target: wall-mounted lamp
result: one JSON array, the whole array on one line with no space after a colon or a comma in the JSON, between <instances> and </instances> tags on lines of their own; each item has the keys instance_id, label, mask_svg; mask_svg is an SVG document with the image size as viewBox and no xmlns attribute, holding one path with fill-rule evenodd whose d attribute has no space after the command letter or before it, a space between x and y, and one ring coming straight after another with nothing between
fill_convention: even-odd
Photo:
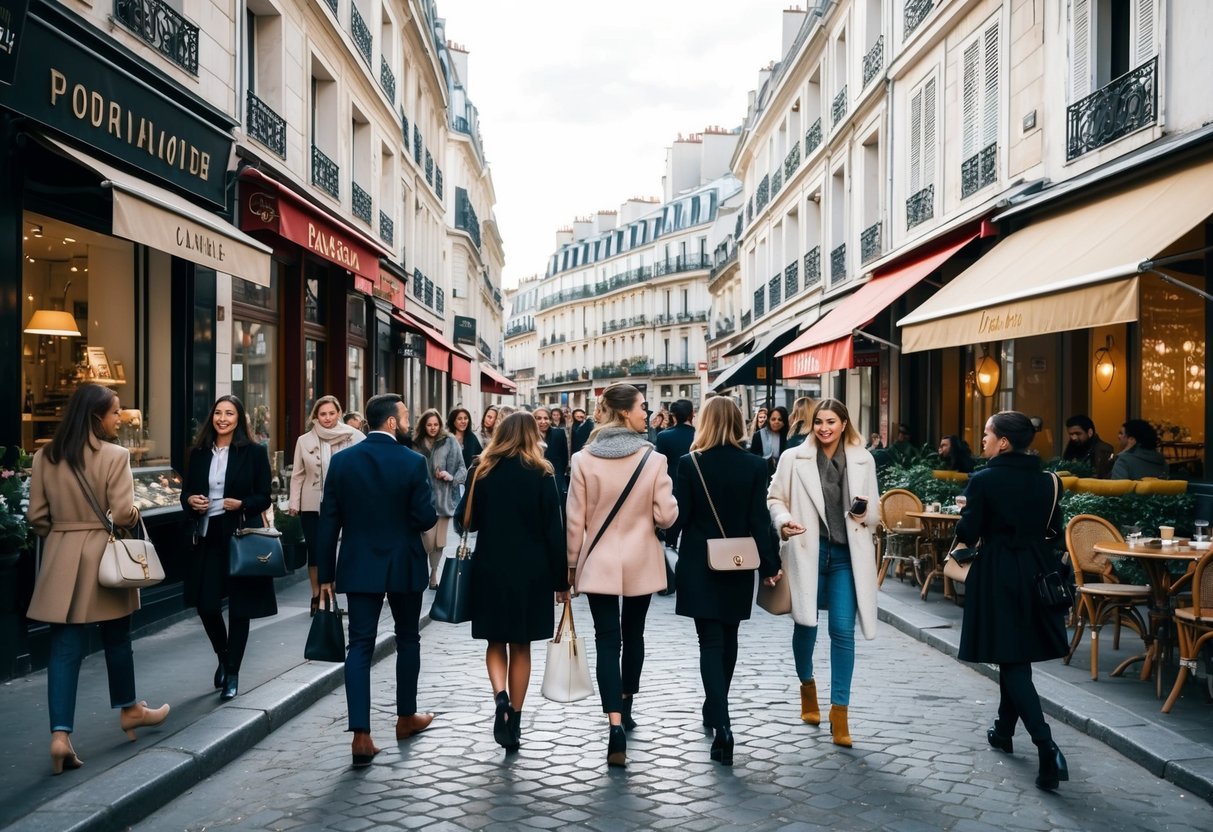
<instances>
[{"instance_id":1,"label":"wall-mounted lamp","mask_svg":"<svg viewBox=\"0 0 1213 832\"><path fill-rule=\"evenodd\" d=\"M999 390L1000 370L998 362L989 355L987 348L983 347L983 354L976 364L975 369L975 381L978 392L985 398L991 398Z\"/></svg>"},{"instance_id":2,"label":"wall-mounted lamp","mask_svg":"<svg viewBox=\"0 0 1213 832\"><path fill-rule=\"evenodd\" d=\"M1105 345L1097 350L1094 355L1094 372L1095 382L1101 391L1107 392L1111 387L1116 369L1112 352L1113 340L1111 336L1107 336Z\"/></svg>"},{"instance_id":3,"label":"wall-mounted lamp","mask_svg":"<svg viewBox=\"0 0 1213 832\"><path fill-rule=\"evenodd\" d=\"M79 337L81 333L72 314L66 310L42 309L36 309L24 330L25 334L56 336ZM65 285L63 294L64 300L62 305L66 306L66 296L71 283L69 280Z\"/></svg>"}]
</instances>

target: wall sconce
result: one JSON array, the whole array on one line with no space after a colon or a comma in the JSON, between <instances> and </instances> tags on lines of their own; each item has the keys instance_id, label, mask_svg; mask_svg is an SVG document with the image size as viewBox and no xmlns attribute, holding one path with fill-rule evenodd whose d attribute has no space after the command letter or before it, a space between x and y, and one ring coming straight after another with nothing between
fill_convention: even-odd
<instances>
[{"instance_id":1,"label":"wall sconce","mask_svg":"<svg viewBox=\"0 0 1213 832\"><path fill-rule=\"evenodd\" d=\"M36 309L24 330L25 334L56 336L79 337L81 333L72 314L65 310L43 309ZM63 296L63 305L66 306L66 298L71 282L65 284Z\"/></svg>"},{"instance_id":2,"label":"wall sconce","mask_svg":"<svg viewBox=\"0 0 1213 832\"><path fill-rule=\"evenodd\" d=\"M991 398L999 389L1000 369L998 362L988 354L988 348L983 347L983 354L976 364L975 369L975 379L977 390L984 398Z\"/></svg>"},{"instance_id":3,"label":"wall sconce","mask_svg":"<svg viewBox=\"0 0 1213 832\"><path fill-rule=\"evenodd\" d=\"M1094 355L1094 372L1095 382L1101 391L1107 392L1111 387L1116 369L1112 352L1113 340L1111 336L1107 336L1105 345L1097 350Z\"/></svg>"}]
</instances>

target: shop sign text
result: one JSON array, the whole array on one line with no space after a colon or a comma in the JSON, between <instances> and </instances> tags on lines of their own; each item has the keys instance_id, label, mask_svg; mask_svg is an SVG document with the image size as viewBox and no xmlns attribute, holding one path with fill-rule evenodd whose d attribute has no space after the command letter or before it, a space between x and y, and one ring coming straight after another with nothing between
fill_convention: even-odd
<instances>
[{"instance_id":1,"label":"shop sign text","mask_svg":"<svg viewBox=\"0 0 1213 832\"><path fill-rule=\"evenodd\" d=\"M314 223L308 222L308 239L307 244L309 249L332 261L345 266L352 271L361 273L359 253L336 235L318 228Z\"/></svg>"},{"instance_id":2,"label":"shop sign text","mask_svg":"<svg viewBox=\"0 0 1213 832\"><path fill-rule=\"evenodd\" d=\"M980 315L978 333L982 335L998 335L1002 333L1019 329L1023 323L1023 313L1015 311L1015 307L1009 307L1000 312L988 310L983 310Z\"/></svg>"}]
</instances>

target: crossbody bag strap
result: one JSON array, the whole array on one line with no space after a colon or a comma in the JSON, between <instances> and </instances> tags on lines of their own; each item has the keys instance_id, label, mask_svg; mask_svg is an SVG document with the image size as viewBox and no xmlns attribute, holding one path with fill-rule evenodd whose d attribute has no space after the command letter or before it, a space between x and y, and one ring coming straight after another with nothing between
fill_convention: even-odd
<instances>
[{"instance_id":1,"label":"crossbody bag strap","mask_svg":"<svg viewBox=\"0 0 1213 832\"><path fill-rule=\"evenodd\" d=\"M69 463L66 463L72 471L81 487L88 503L112 537L115 532L115 526L112 519L108 518L101 508L99 502L96 498L91 488L79 470L74 467Z\"/></svg>"},{"instance_id":2,"label":"crossbody bag strap","mask_svg":"<svg viewBox=\"0 0 1213 832\"><path fill-rule=\"evenodd\" d=\"M698 474L711 510L714 517L722 538L727 537L722 523L720 519L702 473L698 460L698 455L695 451L690 454L694 466Z\"/></svg>"},{"instance_id":3,"label":"crossbody bag strap","mask_svg":"<svg viewBox=\"0 0 1213 832\"><path fill-rule=\"evenodd\" d=\"M592 542L586 554L587 559L598 543L606 529L615 517L632 489L653 450L651 445L646 451L630 478Z\"/></svg>"},{"instance_id":4,"label":"crossbody bag strap","mask_svg":"<svg viewBox=\"0 0 1213 832\"><path fill-rule=\"evenodd\" d=\"M464 531L464 536L466 536L468 531L472 510L475 485L479 478L478 474L472 478L472 482L468 490L467 500L461 525Z\"/></svg>"},{"instance_id":5,"label":"crossbody bag strap","mask_svg":"<svg viewBox=\"0 0 1213 832\"><path fill-rule=\"evenodd\" d=\"M1046 538L1050 530L1053 517L1056 512L1058 505L1058 497L1060 478L1055 472L1049 472L1050 479L1052 480L1053 490L1053 500L1051 505L1051 509L1049 517L1046 523Z\"/></svg>"}]
</instances>

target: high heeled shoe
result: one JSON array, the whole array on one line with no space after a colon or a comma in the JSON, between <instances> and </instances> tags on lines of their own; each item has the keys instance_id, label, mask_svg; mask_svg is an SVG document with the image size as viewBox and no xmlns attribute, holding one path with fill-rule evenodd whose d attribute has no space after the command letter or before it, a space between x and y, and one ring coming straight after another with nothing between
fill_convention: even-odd
<instances>
[{"instance_id":1,"label":"high heeled shoe","mask_svg":"<svg viewBox=\"0 0 1213 832\"><path fill-rule=\"evenodd\" d=\"M841 705L831 705L829 716L833 744L851 749L853 742L849 731L848 716L848 707Z\"/></svg>"},{"instance_id":2,"label":"high heeled shoe","mask_svg":"<svg viewBox=\"0 0 1213 832\"><path fill-rule=\"evenodd\" d=\"M626 767L626 733L622 725L611 725L609 730L607 756L608 766L617 767Z\"/></svg>"},{"instance_id":3,"label":"high heeled shoe","mask_svg":"<svg viewBox=\"0 0 1213 832\"><path fill-rule=\"evenodd\" d=\"M511 725L507 722L511 716L512 710L508 693L504 690L497 693L495 697L496 709L493 730L494 740L505 749L509 747L511 740Z\"/></svg>"},{"instance_id":4,"label":"high heeled shoe","mask_svg":"<svg viewBox=\"0 0 1213 832\"><path fill-rule=\"evenodd\" d=\"M1013 753L1013 739L1011 735L1006 735L999 733L997 723L995 726L988 729L986 734L989 745L994 748L1009 754Z\"/></svg>"},{"instance_id":5,"label":"high heeled shoe","mask_svg":"<svg viewBox=\"0 0 1213 832\"><path fill-rule=\"evenodd\" d=\"M520 747L522 711L511 709L508 722L509 740L505 748L509 752L517 752Z\"/></svg>"},{"instance_id":6,"label":"high heeled shoe","mask_svg":"<svg viewBox=\"0 0 1213 832\"><path fill-rule=\"evenodd\" d=\"M123 708L120 713L120 727L125 733L129 741L137 740L136 729L142 727L150 727L158 725L165 721L170 711L170 706L165 704L155 709L148 708L146 701L141 701L135 705L128 708Z\"/></svg>"},{"instance_id":7,"label":"high heeled shoe","mask_svg":"<svg viewBox=\"0 0 1213 832\"><path fill-rule=\"evenodd\" d=\"M801 720L807 724L819 725L821 721L821 715L818 700L815 680L800 683Z\"/></svg>"},{"instance_id":8,"label":"high heeled shoe","mask_svg":"<svg viewBox=\"0 0 1213 832\"><path fill-rule=\"evenodd\" d=\"M217 655L218 661L218 665L214 675L213 683L215 689L221 689L225 686L227 679L226 660L227 656L226 652Z\"/></svg>"},{"instance_id":9,"label":"high heeled shoe","mask_svg":"<svg viewBox=\"0 0 1213 832\"><path fill-rule=\"evenodd\" d=\"M226 678L225 683L219 697L221 701L229 701L235 698L238 694L238 672L228 672Z\"/></svg>"},{"instance_id":10,"label":"high heeled shoe","mask_svg":"<svg viewBox=\"0 0 1213 832\"><path fill-rule=\"evenodd\" d=\"M717 761L726 766L733 766L734 737L729 727L716 728L714 740L710 750L710 757L713 761Z\"/></svg>"},{"instance_id":11,"label":"high heeled shoe","mask_svg":"<svg viewBox=\"0 0 1213 832\"><path fill-rule=\"evenodd\" d=\"M77 769L83 766L83 762L77 756L71 744L69 735L63 732L56 732L51 741L50 750L53 774L60 775L65 769Z\"/></svg>"},{"instance_id":12,"label":"high heeled shoe","mask_svg":"<svg viewBox=\"0 0 1213 832\"><path fill-rule=\"evenodd\" d=\"M1047 744L1038 744L1039 762L1039 769L1035 783L1039 789L1051 791L1056 790L1062 781L1068 781L1068 767L1065 757L1054 742L1050 741Z\"/></svg>"},{"instance_id":13,"label":"high heeled shoe","mask_svg":"<svg viewBox=\"0 0 1213 832\"><path fill-rule=\"evenodd\" d=\"M632 695L622 699L621 718L621 723L626 731L630 732L636 728L637 724L631 715L632 711L633 699Z\"/></svg>"}]
</instances>

